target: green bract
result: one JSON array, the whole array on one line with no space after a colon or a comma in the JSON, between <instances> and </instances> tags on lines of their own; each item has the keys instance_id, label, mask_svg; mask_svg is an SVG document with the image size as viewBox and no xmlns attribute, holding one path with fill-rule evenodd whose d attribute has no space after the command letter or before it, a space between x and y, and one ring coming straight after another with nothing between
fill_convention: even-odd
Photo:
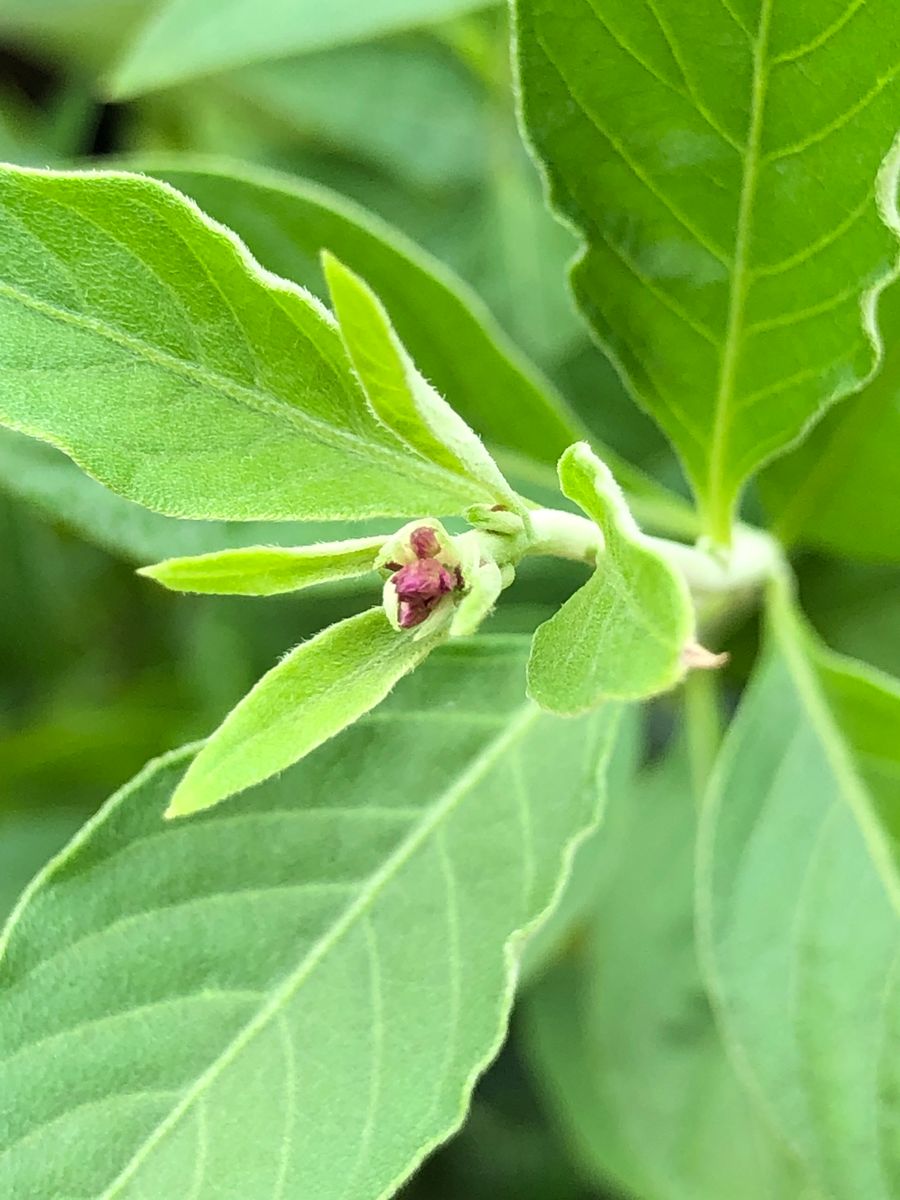
<instances>
[{"instance_id":1,"label":"green bract","mask_svg":"<svg viewBox=\"0 0 900 1200\"><path fill-rule=\"evenodd\" d=\"M604 538L593 575L535 634L528 669L529 694L551 712L578 713L611 698L636 699L666 690L682 679L687 667L685 652L694 635L692 604L683 580L639 531L609 470L594 456L585 444L568 449L559 462L561 489L595 521Z\"/></svg>"},{"instance_id":2,"label":"green bract","mask_svg":"<svg viewBox=\"0 0 900 1200\"><path fill-rule=\"evenodd\" d=\"M738 497L748 476L797 438L828 405L864 385L884 355L874 310L879 292L896 274L898 220L895 203L900 155L893 147L900 94L900 37L891 0L841 6L801 0L756 0L738 5L717 0L658 0L650 7L612 0L590 6L581 0L518 0L518 46L525 124L546 171L553 202L584 237L585 247L572 272L577 301L637 396L664 428L678 449L699 500L708 534L727 544Z\"/></svg>"},{"instance_id":3,"label":"green bract","mask_svg":"<svg viewBox=\"0 0 900 1200\"><path fill-rule=\"evenodd\" d=\"M315 584L359 576L374 570L375 559L385 540L384 536L321 544L305 547L254 547L224 551L198 556L172 559L141 569L140 573L175 591L263 596L298 590Z\"/></svg>"}]
</instances>

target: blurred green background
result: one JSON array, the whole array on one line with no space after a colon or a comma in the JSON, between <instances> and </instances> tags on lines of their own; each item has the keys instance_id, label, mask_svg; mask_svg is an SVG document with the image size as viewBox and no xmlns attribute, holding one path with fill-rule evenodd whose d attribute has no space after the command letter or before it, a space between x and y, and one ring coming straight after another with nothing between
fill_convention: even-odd
<instances>
[{"instance_id":1,"label":"blurred green background","mask_svg":"<svg viewBox=\"0 0 900 1200\"><path fill-rule=\"evenodd\" d=\"M76 0L10 0L0 10L0 160L43 166L179 153L225 156L302 176L356 199L439 257L477 290L512 337L556 383L601 439L668 485L683 488L677 466L659 432L629 399L570 304L564 275L575 239L545 211L540 180L517 135L504 10L494 6L445 24L250 67L115 105L104 100L104 74L147 5ZM249 685L287 648L335 618L358 610L361 596L347 587L264 601L172 596L133 574L141 558L133 539L104 536L100 546L87 539L81 499L53 503L57 453L0 432L0 911L5 914L31 875L111 792L153 755L208 732ZM532 1094L514 1037L484 1081L464 1132L425 1166L406 1192L411 1199L599 1200L600 1192L582 1182ZM811 617L833 646L900 673L900 647L886 634L900 573L895 567L837 564L823 556L799 559L801 587ZM579 572L531 566L509 595L492 628L528 631L577 584ZM756 644L753 620L733 633L727 686L736 697ZM665 735L668 714L655 713L651 741Z\"/></svg>"}]
</instances>

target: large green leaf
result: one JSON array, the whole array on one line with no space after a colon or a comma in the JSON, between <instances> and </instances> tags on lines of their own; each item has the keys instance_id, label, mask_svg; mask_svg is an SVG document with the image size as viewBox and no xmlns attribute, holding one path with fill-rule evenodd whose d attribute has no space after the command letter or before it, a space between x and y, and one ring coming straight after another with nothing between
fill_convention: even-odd
<instances>
[{"instance_id":1,"label":"large green leaf","mask_svg":"<svg viewBox=\"0 0 900 1200\"><path fill-rule=\"evenodd\" d=\"M197 1200L287 1196L364 1200L390 1195L425 1153L459 1124L475 1077L498 1049L511 1001L520 932L548 907L575 841L597 816L599 771L615 722L611 711L573 722L548 717L522 698L525 647L520 639L485 639L440 651L379 710L279 779L192 821L164 824L160 816L191 755L187 751L158 762L122 791L30 890L7 929L0 977L5 1012L0 1028L0 1193L10 1197L187 1197Z\"/></svg>"},{"instance_id":2,"label":"large green leaf","mask_svg":"<svg viewBox=\"0 0 900 1200\"><path fill-rule=\"evenodd\" d=\"M900 425L900 288L892 287L884 296L878 310L885 343L885 359L880 373L862 392L832 409L795 451L773 463L760 480L761 492L774 530L785 543L819 547L849 557L886 562L900 562Z\"/></svg>"},{"instance_id":3,"label":"large green leaf","mask_svg":"<svg viewBox=\"0 0 900 1200\"><path fill-rule=\"evenodd\" d=\"M518 37L525 123L546 168L553 203L584 237L585 249L572 272L577 299L602 343L678 448L703 510L708 532L725 541L742 484L762 463L788 446L828 404L861 386L878 364L882 352L874 321L874 297L895 271L897 154L892 152L900 93L900 33L892 0L845 4L838 0L701 0L688 6L677 0L659 0L648 6L617 0L518 0Z\"/></svg>"},{"instance_id":4,"label":"large green leaf","mask_svg":"<svg viewBox=\"0 0 900 1200\"><path fill-rule=\"evenodd\" d=\"M114 73L109 87L114 98L121 99L252 63L359 41L404 29L437 23L490 4L491 0L338 0L323 4L310 0L179 0L165 0L150 16Z\"/></svg>"},{"instance_id":5,"label":"large green leaf","mask_svg":"<svg viewBox=\"0 0 900 1200\"><path fill-rule=\"evenodd\" d=\"M602 544L591 578L535 633L528 669L529 694L548 710L564 714L581 712L608 699L641 699L668 690L683 678L686 668L685 651L695 632L693 605L683 577L663 558L637 526L611 473L583 442L570 448L561 458L559 469L562 491L588 514L602 532Z\"/></svg>"},{"instance_id":6,"label":"large green leaf","mask_svg":"<svg viewBox=\"0 0 900 1200\"><path fill-rule=\"evenodd\" d=\"M552 385L504 334L477 296L451 272L395 230L356 205L315 184L277 173L228 162L205 162L188 156L144 157L136 165L193 196L202 208L241 236L264 267L295 280L324 297L328 296L320 265L321 250L329 250L370 283L386 307L396 331L424 375L479 435L507 456L500 464L527 473L534 461L554 466L563 450L585 432ZM608 450L598 447L618 480L638 505L646 522L676 523L688 535L696 530L693 515L685 503Z\"/></svg>"},{"instance_id":7,"label":"large green leaf","mask_svg":"<svg viewBox=\"0 0 900 1200\"><path fill-rule=\"evenodd\" d=\"M699 974L692 928L696 810L686 753L678 746L657 768L610 797L594 865L599 881L586 930L570 959L541 980L526 1000L524 1014L529 1057L552 1112L585 1169L601 1181L611 1181L643 1200L790 1200L809 1197L781 1144L773 1137L743 1089L721 1043Z\"/></svg>"},{"instance_id":8,"label":"large green leaf","mask_svg":"<svg viewBox=\"0 0 900 1200\"><path fill-rule=\"evenodd\" d=\"M119 172L62 173L0 169L0 366L0 422L55 443L105 484L150 508L175 516L235 519L340 518L459 511L480 489L412 453L377 421L353 375L333 319L307 292L260 270L239 241L165 184Z\"/></svg>"},{"instance_id":9,"label":"large green leaf","mask_svg":"<svg viewBox=\"0 0 900 1200\"><path fill-rule=\"evenodd\" d=\"M771 644L722 750L702 820L699 874L700 931L710 983L735 1062L773 1119L830 1200L890 1200L900 1190L900 996L897 973L900 897L897 856L900 834L900 684L826 652L813 641L779 588L771 605Z\"/></svg>"}]
</instances>

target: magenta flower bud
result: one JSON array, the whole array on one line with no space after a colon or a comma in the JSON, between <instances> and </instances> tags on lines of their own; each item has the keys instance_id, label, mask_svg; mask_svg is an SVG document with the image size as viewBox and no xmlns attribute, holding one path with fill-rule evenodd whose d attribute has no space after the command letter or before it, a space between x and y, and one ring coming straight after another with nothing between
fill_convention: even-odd
<instances>
[{"instance_id":1,"label":"magenta flower bud","mask_svg":"<svg viewBox=\"0 0 900 1200\"><path fill-rule=\"evenodd\" d=\"M410 545L417 559L433 559L440 553L440 544L434 529L428 526L421 526L413 531L410 535Z\"/></svg>"},{"instance_id":2,"label":"magenta flower bud","mask_svg":"<svg viewBox=\"0 0 900 1200\"><path fill-rule=\"evenodd\" d=\"M455 575L434 558L422 557L415 562L400 569L391 579L398 603L398 623L401 629L411 628L425 621L443 597L453 591L456 584Z\"/></svg>"}]
</instances>

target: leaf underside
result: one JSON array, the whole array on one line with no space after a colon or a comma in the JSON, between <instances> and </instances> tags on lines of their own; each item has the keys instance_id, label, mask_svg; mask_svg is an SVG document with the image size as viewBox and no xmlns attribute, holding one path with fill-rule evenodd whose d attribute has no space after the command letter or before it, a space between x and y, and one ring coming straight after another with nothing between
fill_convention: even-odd
<instances>
[{"instance_id":1,"label":"leaf underside","mask_svg":"<svg viewBox=\"0 0 900 1200\"><path fill-rule=\"evenodd\" d=\"M899 921L897 782L900 776L900 684L826 653L814 643L780 594L773 601L771 645L728 736L703 817L699 853L700 930L708 974L725 1035L738 1066L769 1115L823 1191L831 1200L890 1200L900 1189L900 1074L900 997L897 969Z\"/></svg>"},{"instance_id":2,"label":"leaf underside","mask_svg":"<svg viewBox=\"0 0 900 1200\"><path fill-rule=\"evenodd\" d=\"M153 765L120 793L32 888L7 929L2 962L0 1193L11 1196L190 1197L198 1200L313 1195L319 1200L372 1200L393 1191L427 1150L459 1125L474 1078L496 1051L511 1001L511 938L548 906L574 840L597 818L599 765L615 724L611 710L574 722L548 717L522 698L523 640L497 638L457 644L433 656L384 706L279 779L192 821L163 824L161 813L191 754L182 752Z\"/></svg>"}]
</instances>

